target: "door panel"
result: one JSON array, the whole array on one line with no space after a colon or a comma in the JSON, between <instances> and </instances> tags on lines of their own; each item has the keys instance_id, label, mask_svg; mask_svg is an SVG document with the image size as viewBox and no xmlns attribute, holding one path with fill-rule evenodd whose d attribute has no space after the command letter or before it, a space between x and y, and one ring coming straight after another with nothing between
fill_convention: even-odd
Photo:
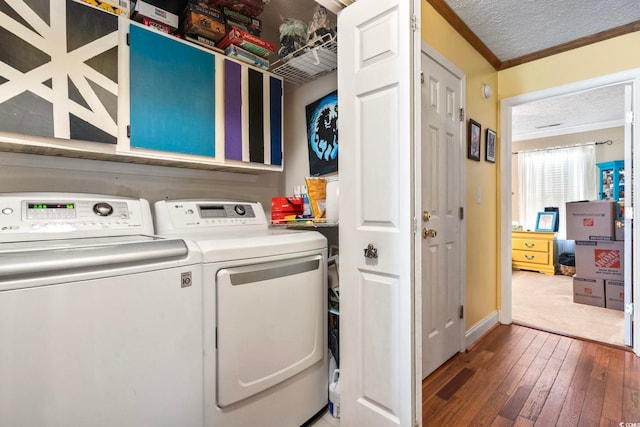
<instances>
[{"instance_id":1,"label":"door panel","mask_svg":"<svg viewBox=\"0 0 640 427\"><path fill-rule=\"evenodd\" d=\"M423 115L422 130L422 202L423 208L422 227L426 230L433 230L435 234L423 239L422 254L422 315L423 319L422 338L422 374L424 378L460 350L462 329L460 314L461 296L461 274L462 262L460 209L462 205L461 178L461 162L464 157L461 127L458 111L461 105L461 80L423 51L421 63L425 78L421 95Z\"/></svg>"},{"instance_id":2,"label":"door panel","mask_svg":"<svg viewBox=\"0 0 640 427\"><path fill-rule=\"evenodd\" d=\"M412 0L360 0L339 13L338 22L340 41L338 56L338 91L341 119L340 140L348 142L342 145L339 159L341 179L340 204L340 258L341 298L341 426L413 426L416 418L415 397L414 331L413 224L413 146L416 130L414 124L418 113L413 104L417 72L413 62L417 33L413 31L410 18L414 10L419 10L419 2Z\"/></svg>"}]
</instances>

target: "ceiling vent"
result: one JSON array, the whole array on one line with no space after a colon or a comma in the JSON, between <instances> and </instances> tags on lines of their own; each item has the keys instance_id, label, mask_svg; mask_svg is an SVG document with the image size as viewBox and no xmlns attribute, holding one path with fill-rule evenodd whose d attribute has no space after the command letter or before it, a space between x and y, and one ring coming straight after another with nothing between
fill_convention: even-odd
<instances>
[{"instance_id":1,"label":"ceiling vent","mask_svg":"<svg viewBox=\"0 0 640 427\"><path fill-rule=\"evenodd\" d=\"M357 0L316 0L316 2L323 6L330 11L336 14L343 8L348 6Z\"/></svg>"}]
</instances>

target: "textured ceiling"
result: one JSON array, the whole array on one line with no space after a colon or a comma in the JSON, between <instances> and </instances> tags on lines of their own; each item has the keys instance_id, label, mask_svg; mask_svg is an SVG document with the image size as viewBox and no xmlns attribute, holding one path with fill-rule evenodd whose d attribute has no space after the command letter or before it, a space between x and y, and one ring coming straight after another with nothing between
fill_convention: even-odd
<instances>
[{"instance_id":1,"label":"textured ceiling","mask_svg":"<svg viewBox=\"0 0 640 427\"><path fill-rule=\"evenodd\" d=\"M503 62L615 28L640 20L640 2L636 0L565 0L559 1L545 0L444 0L478 38Z\"/></svg>"},{"instance_id":2,"label":"textured ceiling","mask_svg":"<svg viewBox=\"0 0 640 427\"><path fill-rule=\"evenodd\" d=\"M594 89L573 94L531 102L512 108L512 122L513 140L531 139L562 134L572 133L605 128L623 126L625 117L624 104L624 85L616 85Z\"/></svg>"}]
</instances>

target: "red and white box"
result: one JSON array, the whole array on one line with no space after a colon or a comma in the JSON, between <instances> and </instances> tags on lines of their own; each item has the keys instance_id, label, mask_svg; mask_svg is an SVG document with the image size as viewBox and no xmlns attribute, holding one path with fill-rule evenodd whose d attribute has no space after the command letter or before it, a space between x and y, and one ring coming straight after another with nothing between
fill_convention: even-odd
<instances>
[{"instance_id":1,"label":"red and white box","mask_svg":"<svg viewBox=\"0 0 640 427\"><path fill-rule=\"evenodd\" d=\"M605 307L605 296L604 279L586 278L574 276L573 281L573 302L576 303L584 304L601 307Z\"/></svg>"},{"instance_id":2,"label":"red and white box","mask_svg":"<svg viewBox=\"0 0 640 427\"><path fill-rule=\"evenodd\" d=\"M566 237L568 240L595 241L613 241L615 237L614 228L614 222L617 217L617 209L615 201L603 201L588 201L570 202L566 203Z\"/></svg>"},{"instance_id":3,"label":"red and white box","mask_svg":"<svg viewBox=\"0 0 640 427\"><path fill-rule=\"evenodd\" d=\"M232 28L222 40L218 44L219 48L224 49L231 44L235 44L245 50L262 57L265 58L275 52L275 48L274 44L268 41L241 30L234 28Z\"/></svg>"},{"instance_id":4,"label":"red and white box","mask_svg":"<svg viewBox=\"0 0 640 427\"><path fill-rule=\"evenodd\" d=\"M609 242L599 241L575 241L575 259L576 275L582 277L601 278L607 280L624 280L624 241L613 241Z\"/></svg>"}]
</instances>

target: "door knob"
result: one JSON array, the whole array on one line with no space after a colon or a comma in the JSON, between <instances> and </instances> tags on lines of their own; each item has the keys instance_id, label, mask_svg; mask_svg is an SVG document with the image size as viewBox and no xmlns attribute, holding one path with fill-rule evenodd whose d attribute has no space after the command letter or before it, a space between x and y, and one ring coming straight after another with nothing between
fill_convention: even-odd
<instances>
[{"instance_id":1,"label":"door knob","mask_svg":"<svg viewBox=\"0 0 640 427\"><path fill-rule=\"evenodd\" d=\"M437 231L432 229L423 228L422 233L423 240L424 239L426 239L430 237L433 238L437 236Z\"/></svg>"},{"instance_id":2,"label":"door knob","mask_svg":"<svg viewBox=\"0 0 640 427\"><path fill-rule=\"evenodd\" d=\"M422 214L423 220L424 222L428 222L430 219L430 213L427 211L423 211L423 216Z\"/></svg>"},{"instance_id":3,"label":"door knob","mask_svg":"<svg viewBox=\"0 0 640 427\"><path fill-rule=\"evenodd\" d=\"M368 244L367 248L364 249L364 255L365 257L370 259L374 259L378 258L377 248L374 247L373 244Z\"/></svg>"}]
</instances>

